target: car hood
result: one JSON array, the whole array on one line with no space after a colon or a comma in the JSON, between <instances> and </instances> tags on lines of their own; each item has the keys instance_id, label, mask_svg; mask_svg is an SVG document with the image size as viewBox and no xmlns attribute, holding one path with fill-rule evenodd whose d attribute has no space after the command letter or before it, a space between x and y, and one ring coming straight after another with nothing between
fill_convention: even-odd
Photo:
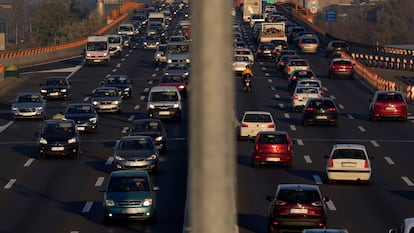
<instances>
[{"instance_id":1,"label":"car hood","mask_svg":"<svg viewBox=\"0 0 414 233\"><path fill-rule=\"evenodd\" d=\"M141 132L137 131L138 132L132 132L128 135L136 135L145 136L149 136L153 138L164 135L160 132L156 132L142 131Z\"/></svg>"},{"instance_id":2,"label":"car hood","mask_svg":"<svg viewBox=\"0 0 414 233\"><path fill-rule=\"evenodd\" d=\"M12 104L12 107L23 108L29 108L44 107L44 104L42 103L30 102L28 103L16 103Z\"/></svg>"},{"instance_id":3,"label":"car hood","mask_svg":"<svg viewBox=\"0 0 414 233\"><path fill-rule=\"evenodd\" d=\"M46 86L42 86L41 89L68 89L68 87L66 86L52 85L44 85Z\"/></svg>"},{"instance_id":4,"label":"car hood","mask_svg":"<svg viewBox=\"0 0 414 233\"><path fill-rule=\"evenodd\" d=\"M65 114L65 118L68 119L74 119L72 120L81 119L89 119L97 116L93 113L89 114L81 113L83 114Z\"/></svg>"},{"instance_id":5,"label":"car hood","mask_svg":"<svg viewBox=\"0 0 414 233\"><path fill-rule=\"evenodd\" d=\"M92 99L90 100L95 101L120 101L120 98L118 97L92 97Z\"/></svg>"},{"instance_id":6,"label":"car hood","mask_svg":"<svg viewBox=\"0 0 414 233\"><path fill-rule=\"evenodd\" d=\"M76 135L70 134L63 134L57 135L53 134L50 134L46 135L42 135L42 138L46 139L48 143L48 144L56 142L66 143L68 140L74 137L76 137Z\"/></svg>"},{"instance_id":7,"label":"car hood","mask_svg":"<svg viewBox=\"0 0 414 233\"><path fill-rule=\"evenodd\" d=\"M129 84L105 84L104 87L115 87L121 89L129 88L130 87Z\"/></svg>"},{"instance_id":8,"label":"car hood","mask_svg":"<svg viewBox=\"0 0 414 233\"><path fill-rule=\"evenodd\" d=\"M153 198L152 192L150 191L129 191L124 192L107 192L106 195L106 199L117 201L137 200L142 200L142 201L147 198Z\"/></svg>"},{"instance_id":9,"label":"car hood","mask_svg":"<svg viewBox=\"0 0 414 233\"><path fill-rule=\"evenodd\" d=\"M114 153L117 155L122 157L127 158L143 159L148 157L153 154L155 154L154 150L118 150Z\"/></svg>"}]
</instances>

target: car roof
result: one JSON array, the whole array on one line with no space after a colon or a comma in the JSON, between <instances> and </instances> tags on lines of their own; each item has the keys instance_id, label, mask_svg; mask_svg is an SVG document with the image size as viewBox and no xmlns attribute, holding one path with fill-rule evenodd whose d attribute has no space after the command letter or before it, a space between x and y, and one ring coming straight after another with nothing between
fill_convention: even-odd
<instances>
[{"instance_id":1,"label":"car roof","mask_svg":"<svg viewBox=\"0 0 414 233\"><path fill-rule=\"evenodd\" d=\"M278 186L279 190L319 190L318 186L317 185L307 184L279 184Z\"/></svg>"},{"instance_id":2,"label":"car roof","mask_svg":"<svg viewBox=\"0 0 414 233\"><path fill-rule=\"evenodd\" d=\"M333 149L354 149L365 150L365 146L360 144L335 144L333 147Z\"/></svg>"},{"instance_id":3,"label":"car roof","mask_svg":"<svg viewBox=\"0 0 414 233\"><path fill-rule=\"evenodd\" d=\"M110 174L111 177L129 177L127 176L134 177L146 177L148 176L148 172L144 170L115 170L117 171L112 171Z\"/></svg>"},{"instance_id":4,"label":"car roof","mask_svg":"<svg viewBox=\"0 0 414 233\"><path fill-rule=\"evenodd\" d=\"M178 89L176 87L172 86L155 86L151 88L150 92L155 91L178 91Z\"/></svg>"},{"instance_id":5,"label":"car roof","mask_svg":"<svg viewBox=\"0 0 414 233\"><path fill-rule=\"evenodd\" d=\"M271 113L266 111L246 111L245 110L244 115L249 114L267 114L271 115Z\"/></svg>"},{"instance_id":6,"label":"car roof","mask_svg":"<svg viewBox=\"0 0 414 233\"><path fill-rule=\"evenodd\" d=\"M270 130L272 131L259 131L258 134L266 134L281 135L288 135L288 132L286 131L274 130Z\"/></svg>"},{"instance_id":7,"label":"car roof","mask_svg":"<svg viewBox=\"0 0 414 233\"><path fill-rule=\"evenodd\" d=\"M305 229L301 232L304 233L348 233L348 230L344 229Z\"/></svg>"}]
</instances>

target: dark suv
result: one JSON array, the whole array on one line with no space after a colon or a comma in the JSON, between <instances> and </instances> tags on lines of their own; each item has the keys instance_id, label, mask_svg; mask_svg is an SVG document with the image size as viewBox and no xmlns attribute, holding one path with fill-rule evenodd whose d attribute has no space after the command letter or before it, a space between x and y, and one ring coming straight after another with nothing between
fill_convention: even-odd
<instances>
[{"instance_id":1,"label":"dark suv","mask_svg":"<svg viewBox=\"0 0 414 233\"><path fill-rule=\"evenodd\" d=\"M43 83L41 83L40 92L42 95L44 99L60 99L69 100L71 96L71 87L70 82L65 78L67 77L56 76L58 77L49 77L45 79Z\"/></svg>"},{"instance_id":2,"label":"dark suv","mask_svg":"<svg viewBox=\"0 0 414 233\"><path fill-rule=\"evenodd\" d=\"M338 115L338 109L335 102L332 98L326 97L322 97L318 98L312 98L308 100L303 110L302 117L303 125L306 126L310 124L323 123L332 125L337 127Z\"/></svg>"},{"instance_id":3,"label":"dark suv","mask_svg":"<svg viewBox=\"0 0 414 233\"><path fill-rule=\"evenodd\" d=\"M349 47L347 43L347 42L340 40L332 40L334 41L330 41L327 46L325 52L325 57L341 57L341 53L343 52L347 52L349 51Z\"/></svg>"},{"instance_id":4,"label":"dark suv","mask_svg":"<svg viewBox=\"0 0 414 233\"><path fill-rule=\"evenodd\" d=\"M327 218L327 214L325 202L330 199L326 197L322 197L321 193L317 185L301 184L279 184L277 187L276 192L274 196L269 195L265 198L270 202L268 209L269 216L268 217L268 233L274 233L278 232L282 229L286 229L297 228L301 229L306 228L322 228L326 227Z\"/></svg>"},{"instance_id":5,"label":"dark suv","mask_svg":"<svg viewBox=\"0 0 414 233\"><path fill-rule=\"evenodd\" d=\"M275 45L271 43L260 43L256 52L256 59L259 60L267 60L265 59L271 60L275 60L277 56L277 53Z\"/></svg>"}]
</instances>

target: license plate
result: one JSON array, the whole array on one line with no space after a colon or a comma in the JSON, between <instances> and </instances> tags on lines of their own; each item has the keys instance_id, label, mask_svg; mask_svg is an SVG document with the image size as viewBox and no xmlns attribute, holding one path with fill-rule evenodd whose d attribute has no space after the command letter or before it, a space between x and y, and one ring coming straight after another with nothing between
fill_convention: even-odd
<instances>
[{"instance_id":1,"label":"license plate","mask_svg":"<svg viewBox=\"0 0 414 233\"><path fill-rule=\"evenodd\" d=\"M268 53L267 54L271 52L269 51L264 51L264 53Z\"/></svg>"},{"instance_id":2,"label":"license plate","mask_svg":"<svg viewBox=\"0 0 414 233\"><path fill-rule=\"evenodd\" d=\"M327 119L327 116L316 116L316 119Z\"/></svg>"},{"instance_id":3,"label":"license plate","mask_svg":"<svg viewBox=\"0 0 414 233\"><path fill-rule=\"evenodd\" d=\"M77 127L77 130L81 131L85 131L85 127Z\"/></svg>"},{"instance_id":4,"label":"license plate","mask_svg":"<svg viewBox=\"0 0 414 233\"><path fill-rule=\"evenodd\" d=\"M168 111L161 111L160 110L159 115L170 115L170 112Z\"/></svg>"},{"instance_id":5,"label":"license plate","mask_svg":"<svg viewBox=\"0 0 414 233\"><path fill-rule=\"evenodd\" d=\"M395 107L386 107L385 110L392 111L390 110L395 110Z\"/></svg>"},{"instance_id":6,"label":"license plate","mask_svg":"<svg viewBox=\"0 0 414 233\"><path fill-rule=\"evenodd\" d=\"M101 62L101 60L96 59L94 60L92 61L94 62Z\"/></svg>"},{"instance_id":7,"label":"license plate","mask_svg":"<svg viewBox=\"0 0 414 233\"><path fill-rule=\"evenodd\" d=\"M52 147L51 150L54 151L63 151L64 149L64 147Z\"/></svg>"},{"instance_id":8,"label":"license plate","mask_svg":"<svg viewBox=\"0 0 414 233\"><path fill-rule=\"evenodd\" d=\"M280 161L280 158L266 158L266 161L276 162Z\"/></svg>"},{"instance_id":9,"label":"license plate","mask_svg":"<svg viewBox=\"0 0 414 233\"><path fill-rule=\"evenodd\" d=\"M307 214L308 212L308 210L306 209L298 209L294 208L296 209L290 209L290 213L295 214Z\"/></svg>"},{"instance_id":10,"label":"license plate","mask_svg":"<svg viewBox=\"0 0 414 233\"><path fill-rule=\"evenodd\" d=\"M350 162L342 162L341 165L343 167L355 167L356 165L356 163Z\"/></svg>"},{"instance_id":11,"label":"license plate","mask_svg":"<svg viewBox=\"0 0 414 233\"><path fill-rule=\"evenodd\" d=\"M51 93L48 95L53 96L58 96L60 94L56 92L52 92L54 93Z\"/></svg>"},{"instance_id":12,"label":"license plate","mask_svg":"<svg viewBox=\"0 0 414 233\"><path fill-rule=\"evenodd\" d=\"M127 214L136 214L137 212L137 210L133 209L131 209L127 208L129 209L124 209L123 208L122 213Z\"/></svg>"}]
</instances>

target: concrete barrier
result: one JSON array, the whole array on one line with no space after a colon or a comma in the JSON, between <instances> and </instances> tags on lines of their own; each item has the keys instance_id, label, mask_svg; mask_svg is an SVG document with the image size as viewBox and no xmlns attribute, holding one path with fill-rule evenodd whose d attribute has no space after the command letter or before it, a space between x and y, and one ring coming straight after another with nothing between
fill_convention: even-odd
<instances>
[{"instance_id":1,"label":"concrete barrier","mask_svg":"<svg viewBox=\"0 0 414 233\"><path fill-rule=\"evenodd\" d=\"M5 72L4 67L1 63L0 65L0 81L4 80L4 70Z\"/></svg>"}]
</instances>

